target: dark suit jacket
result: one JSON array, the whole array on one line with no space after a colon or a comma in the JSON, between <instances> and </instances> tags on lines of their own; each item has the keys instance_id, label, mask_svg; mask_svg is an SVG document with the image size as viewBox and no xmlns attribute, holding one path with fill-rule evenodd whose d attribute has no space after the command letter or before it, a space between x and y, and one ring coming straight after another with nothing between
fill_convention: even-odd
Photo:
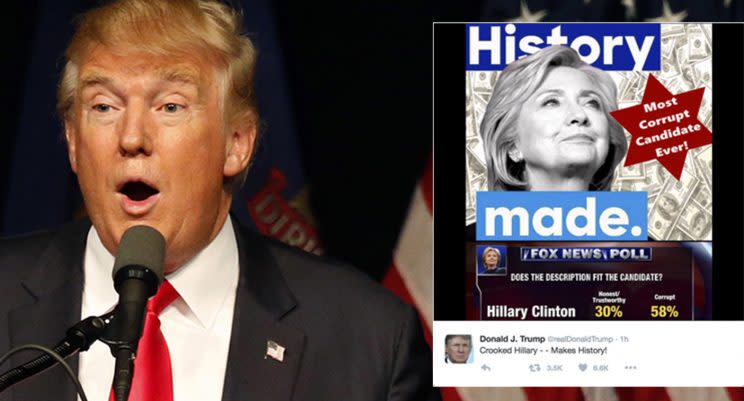
<instances>
[{"instance_id":1,"label":"dark suit jacket","mask_svg":"<svg viewBox=\"0 0 744 401\"><path fill-rule=\"evenodd\" d=\"M335 265L235 226L239 252L240 276L222 400L266 401L271 400L343 401L352 400L412 400L439 399L438 392L432 388L431 354L423 339L419 321L414 311L364 275L345 266ZM89 222L77 222L54 232L38 233L0 241L0 354L20 344L33 343L51 346L62 338L67 328L79 321L83 276L82 263ZM18 384L1 394L0 399L18 401L75 400L75 388L59 366ZM285 347L284 362L265 357L268 339ZM32 355L22 353L11 359L13 367L27 361ZM67 359L76 371L79 360L75 357ZM200 352L198 344L194 344L194 352Z\"/></svg>"}]
</instances>

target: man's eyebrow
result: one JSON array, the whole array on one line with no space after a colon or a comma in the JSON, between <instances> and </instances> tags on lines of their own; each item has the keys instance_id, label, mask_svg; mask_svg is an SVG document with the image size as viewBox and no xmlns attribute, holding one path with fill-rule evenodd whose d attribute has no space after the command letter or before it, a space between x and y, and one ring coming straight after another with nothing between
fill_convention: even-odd
<instances>
[{"instance_id":1,"label":"man's eyebrow","mask_svg":"<svg viewBox=\"0 0 744 401\"><path fill-rule=\"evenodd\" d=\"M200 80L198 72L192 68L177 67L171 66L156 69L155 74L159 79L171 82L176 82L194 85L194 86L198 86Z\"/></svg>"},{"instance_id":2,"label":"man's eyebrow","mask_svg":"<svg viewBox=\"0 0 744 401\"><path fill-rule=\"evenodd\" d=\"M80 88L84 89L88 87L100 85L102 86L106 86L110 84L112 80L108 77L98 72L93 72L85 73L80 80Z\"/></svg>"}]
</instances>

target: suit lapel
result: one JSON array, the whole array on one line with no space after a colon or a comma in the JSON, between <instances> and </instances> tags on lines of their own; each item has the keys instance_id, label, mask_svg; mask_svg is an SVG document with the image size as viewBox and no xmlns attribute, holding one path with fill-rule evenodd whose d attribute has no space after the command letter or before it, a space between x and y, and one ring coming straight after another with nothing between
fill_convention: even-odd
<instances>
[{"instance_id":1,"label":"suit lapel","mask_svg":"<svg viewBox=\"0 0 744 401\"><path fill-rule=\"evenodd\" d=\"M32 343L52 347L64 337L66 330L80 320L81 298L83 281L82 272L82 261L87 233L90 226L89 222L77 222L59 231L39 257L36 263L29 266L28 274L22 282L18 298L20 306L9 312L9 328L11 347ZM75 387L61 367L54 367L28 380L17 384L12 389L15 400L53 400L74 401L76 397ZM30 353L20 353L11 358L11 365L16 366L26 362L37 355ZM66 359L76 373L78 365L77 355Z\"/></svg>"},{"instance_id":2,"label":"suit lapel","mask_svg":"<svg viewBox=\"0 0 744 401\"><path fill-rule=\"evenodd\" d=\"M286 284L273 258L265 244L266 240L243 230L236 224L236 236L238 240L240 267L241 272L238 286L226 375L223 400L244 399L274 401L287 401L291 399L304 347L305 337L301 331L281 324L280 320L296 306L296 301ZM283 348L283 357L273 357L271 353L267 353L269 340Z\"/></svg>"}]
</instances>

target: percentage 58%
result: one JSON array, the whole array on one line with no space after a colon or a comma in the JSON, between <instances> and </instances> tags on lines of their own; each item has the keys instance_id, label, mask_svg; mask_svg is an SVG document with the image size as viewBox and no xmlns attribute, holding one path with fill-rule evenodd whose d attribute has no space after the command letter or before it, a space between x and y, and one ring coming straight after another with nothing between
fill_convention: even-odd
<instances>
[{"instance_id":1,"label":"percentage 58%","mask_svg":"<svg viewBox=\"0 0 744 401\"><path fill-rule=\"evenodd\" d=\"M653 318L679 318L679 311L677 310L675 305L652 305L650 311L650 316Z\"/></svg>"}]
</instances>

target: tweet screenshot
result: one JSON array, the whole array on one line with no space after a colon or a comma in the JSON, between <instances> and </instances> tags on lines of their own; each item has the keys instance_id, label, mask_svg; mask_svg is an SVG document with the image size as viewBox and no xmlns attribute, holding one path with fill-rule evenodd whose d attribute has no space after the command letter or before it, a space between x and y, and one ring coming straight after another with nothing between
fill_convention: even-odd
<instances>
[{"instance_id":1,"label":"tweet screenshot","mask_svg":"<svg viewBox=\"0 0 744 401\"><path fill-rule=\"evenodd\" d=\"M433 27L434 113L434 288L433 361L435 386L715 386L744 387L744 257L744 139L742 92L744 25L699 23L435 23Z\"/></svg>"}]
</instances>

